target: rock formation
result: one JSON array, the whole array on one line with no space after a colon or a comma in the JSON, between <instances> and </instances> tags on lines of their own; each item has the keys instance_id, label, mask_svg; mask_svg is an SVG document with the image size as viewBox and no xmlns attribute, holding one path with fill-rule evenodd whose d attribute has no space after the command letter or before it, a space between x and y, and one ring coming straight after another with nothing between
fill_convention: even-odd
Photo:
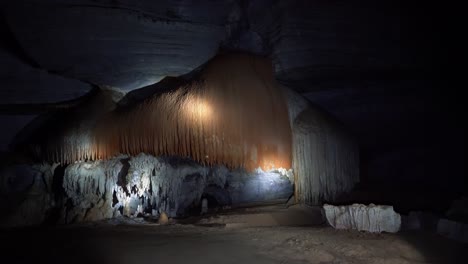
<instances>
[{"instance_id":1,"label":"rock formation","mask_svg":"<svg viewBox=\"0 0 468 264\"><path fill-rule=\"evenodd\" d=\"M438 221L437 228L437 233L446 237L463 242L468 243L468 224L462 222L458 222L446 219L441 219Z\"/></svg>"},{"instance_id":2,"label":"rock formation","mask_svg":"<svg viewBox=\"0 0 468 264\"><path fill-rule=\"evenodd\" d=\"M284 91L288 102L288 107L293 136L293 165L295 176L295 194L298 201L309 204L319 204L324 201L333 201L337 195L350 191L359 180L359 149L354 139L347 133L345 129L332 118L323 112L293 91L284 87Z\"/></svg>"},{"instance_id":3,"label":"rock formation","mask_svg":"<svg viewBox=\"0 0 468 264\"><path fill-rule=\"evenodd\" d=\"M33 225L47 223L72 223L86 221L92 221L121 216L131 217L152 215L156 217L163 212L169 217L185 216L193 212L200 212L202 195L211 197L220 207L225 205L234 206L246 203L258 202L276 199L286 199L292 195L293 187L291 172L277 170L265 172L259 170L249 173L244 170L229 170L223 166L205 167L193 161L186 159L163 157L159 158L144 154L133 157L121 156L105 161L76 162L67 166L59 166L59 164L25 165L8 167L0 171L2 200L0 205L7 218L2 218L1 227L10 226Z\"/></svg>"},{"instance_id":4,"label":"rock formation","mask_svg":"<svg viewBox=\"0 0 468 264\"><path fill-rule=\"evenodd\" d=\"M328 223L333 227L337 229L352 229L360 231L365 231L374 233L387 232L394 233L400 231L401 219L399 214L394 211L392 206L375 205L371 204L368 206L361 204L355 204L347 206L335 206L327 204L323 206Z\"/></svg>"},{"instance_id":5,"label":"rock formation","mask_svg":"<svg viewBox=\"0 0 468 264\"><path fill-rule=\"evenodd\" d=\"M26 51L40 66L69 77L118 88L124 92L158 82L165 76L176 76L188 73L214 56L224 35L223 28L219 25L204 23L188 16L179 18L176 12L172 18L164 14L159 14L136 7L124 6L120 8L100 6L92 3L77 3L71 6L61 3L54 5L23 5L7 8L6 14L16 37ZM51 58L50 54L58 55ZM155 5L154 10L160 9Z\"/></svg>"},{"instance_id":6,"label":"rock formation","mask_svg":"<svg viewBox=\"0 0 468 264\"><path fill-rule=\"evenodd\" d=\"M185 216L199 206L202 195L209 195L219 206L289 198L294 185L298 203L319 204L325 201L333 201L337 195L350 191L358 179L358 149L354 141L336 121L315 107L302 97L286 87L280 88L275 81L270 63L266 59L244 54L222 55L214 59L202 69L200 78L169 91L158 91L134 105L117 106L109 90L100 90L74 107L39 118L25 129L17 141L18 149L35 162L42 161L47 166L53 166L53 188L43 188L42 194L54 203L45 200L39 210L40 221L67 223L98 220L122 215L129 216L158 215L163 211L170 217ZM12 207L28 206L25 199ZM27 221L17 220L18 225Z\"/></svg>"}]
</instances>

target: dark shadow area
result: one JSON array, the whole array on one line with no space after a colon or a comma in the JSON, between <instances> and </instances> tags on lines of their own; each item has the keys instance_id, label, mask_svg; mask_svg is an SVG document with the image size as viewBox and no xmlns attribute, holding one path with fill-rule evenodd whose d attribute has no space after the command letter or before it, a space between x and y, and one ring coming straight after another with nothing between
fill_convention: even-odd
<instances>
[{"instance_id":1,"label":"dark shadow area","mask_svg":"<svg viewBox=\"0 0 468 264\"><path fill-rule=\"evenodd\" d=\"M446 263L461 264L466 262L467 256L468 245L448 239L432 233L421 231L416 232L403 232L399 233L399 236L420 252L425 258L427 263Z\"/></svg>"},{"instance_id":2,"label":"dark shadow area","mask_svg":"<svg viewBox=\"0 0 468 264\"><path fill-rule=\"evenodd\" d=\"M62 205L66 203L65 197L66 197L65 191L63 187L64 176L67 165L60 165L55 168L52 180L51 190L53 194L55 206L51 208L47 214L46 218L43 224L47 226L52 226L56 224L61 216L62 210L61 212Z\"/></svg>"},{"instance_id":3,"label":"dark shadow area","mask_svg":"<svg viewBox=\"0 0 468 264\"><path fill-rule=\"evenodd\" d=\"M207 194L203 194L205 195L202 195L201 200L206 199L207 201L208 206L208 210L214 210L220 206L217 199L211 195Z\"/></svg>"},{"instance_id":4,"label":"dark shadow area","mask_svg":"<svg viewBox=\"0 0 468 264\"><path fill-rule=\"evenodd\" d=\"M367 234L350 231L337 232L327 227L293 227L227 228L222 224L208 224L195 226L117 225L95 224L84 226L25 228L0 231L0 240L9 242L2 246L2 260L11 263L144 263L156 262L180 264L187 263L188 258L192 264L239 263L282 263L311 263L324 256L319 253L329 246L337 251L327 251L335 255L339 263L344 260L359 263L363 256L371 256L375 262L388 260L381 250L385 245L398 248L388 248L401 254L390 256L395 260L404 260L408 263L421 263L420 259L424 263L465 263L467 246L435 235L419 232L406 232L395 235L387 234ZM358 249L361 256L352 254L346 248ZM306 243L310 249L301 251L302 243ZM318 254L307 255L311 249ZM323 242L315 244L316 239ZM310 245L305 239L311 239ZM296 245L288 246L291 242Z\"/></svg>"},{"instance_id":5,"label":"dark shadow area","mask_svg":"<svg viewBox=\"0 0 468 264\"><path fill-rule=\"evenodd\" d=\"M2 37L0 43L0 48L15 56L24 63L31 66L35 68L39 68L40 67L38 63L24 51L11 30L5 18L4 11L0 5L0 34Z\"/></svg>"}]
</instances>

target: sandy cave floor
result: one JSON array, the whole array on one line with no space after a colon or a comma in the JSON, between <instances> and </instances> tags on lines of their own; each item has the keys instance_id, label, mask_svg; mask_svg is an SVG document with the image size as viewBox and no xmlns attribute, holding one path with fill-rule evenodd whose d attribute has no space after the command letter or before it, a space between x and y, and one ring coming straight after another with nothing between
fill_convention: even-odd
<instances>
[{"instance_id":1,"label":"sandy cave floor","mask_svg":"<svg viewBox=\"0 0 468 264\"><path fill-rule=\"evenodd\" d=\"M231 263L378 263L465 263L468 255L468 246L433 234L418 232L391 234L372 234L354 231L339 231L318 222L311 226L286 226L286 213L290 213L294 219L289 225L301 224L301 215L310 219L311 214L300 209L293 211L246 211L239 213L221 214L164 225L138 220L116 220L70 226L31 228L1 231L2 251L2 263L188 263L192 264Z\"/></svg>"}]
</instances>

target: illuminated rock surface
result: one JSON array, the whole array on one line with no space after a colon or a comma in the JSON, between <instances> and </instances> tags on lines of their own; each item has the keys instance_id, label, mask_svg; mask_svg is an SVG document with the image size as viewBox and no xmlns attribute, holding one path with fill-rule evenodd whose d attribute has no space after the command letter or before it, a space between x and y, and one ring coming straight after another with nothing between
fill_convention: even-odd
<instances>
[{"instance_id":1,"label":"illuminated rock surface","mask_svg":"<svg viewBox=\"0 0 468 264\"><path fill-rule=\"evenodd\" d=\"M292 195L293 187L291 174L283 171L258 172L248 173L238 170L232 172L221 166L211 168L202 166L192 161L173 158L157 158L149 155L141 154L135 157L120 156L107 161L81 162L62 167L57 165L23 165L6 168L0 172L2 180L1 191L5 198L0 203L7 218L1 218L2 226L15 226L40 224L44 222L72 223L86 221L93 221L121 216L132 217L142 216L155 217L164 212L170 217L178 217L200 212L202 196L210 198L209 207L235 206L240 204L279 199L285 200Z\"/></svg>"},{"instance_id":2,"label":"illuminated rock surface","mask_svg":"<svg viewBox=\"0 0 468 264\"><path fill-rule=\"evenodd\" d=\"M358 204L354 204L349 206L341 206L325 205L323 206L328 223L333 227L337 229L353 229L361 231L365 231L373 233L388 232L394 233L399 231L401 223L401 218L399 214L394 211L392 206L387 206L370 204L369 206Z\"/></svg>"}]
</instances>

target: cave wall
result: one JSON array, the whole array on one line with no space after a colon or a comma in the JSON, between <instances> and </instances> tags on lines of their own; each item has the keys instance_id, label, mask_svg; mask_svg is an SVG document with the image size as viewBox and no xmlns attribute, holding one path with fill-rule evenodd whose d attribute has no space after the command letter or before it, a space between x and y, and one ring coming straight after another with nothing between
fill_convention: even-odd
<instances>
[{"instance_id":1,"label":"cave wall","mask_svg":"<svg viewBox=\"0 0 468 264\"><path fill-rule=\"evenodd\" d=\"M412 91L409 96L419 96L432 89L425 84L415 84L413 80L424 79L430 83L441 67L437 64L440 57L449 58L440 50L440 30L446 28L440 18L441 5L409 3L400 1L361 1L357 3L338 1L237 1L229 0L215 1L167 0L161 1L99 0L23 0L19 1L2 1L1 10L3 21L2 32L10 44L6 54L1 47L2 71L12 74L0 75L3 84L2 99L11 97L28 102L41 98L41 102L56 96L68 97L73 93L82 94L89 90L88 82L116 87L126 92L157 81L167 75L176 76L192 71L212 57L220 47L245 50L269 56L274 63L276 78L334 115L356 133L369 165L364 164L363 171L369 179L378 181L383 178L413 179L415 173L389 173L378 166L407 168L385 157L394 150L384 145L394 139L398 141L409 131L415 131L411 141L417 140L426 129L425 125L407 127L385 117L393 116L397 119L413 116L405 123L414 123L424 119L430 119L432 114L424 115L425 110L417 106L421 102L409 99L398 90ZM424 166L435 163L432 157L451 149L430 147L430 162L415 161ZM19 57L31 73L24 74L25 70L15 67L10 57ZM461 162L450 162L452 158L437 168L438 173ZM74 78L55 82L44 81L58 75ZM396 150L405 152L405 156L412 157L413 150L407 153L408 143ZM419 170L417 178L424 180L425 172ZM375 98L374 93L381 93L381 99ZM420 148L418 156L427 151ZM432 129L428 121L427 130ZM444 82L440 87L447 89Z\"/></svg>"},{"instance_id":2,"label":"cave wall","mask_svg":"<svg viewBox=\"0 0 468 264\"><path fill-rule=\"evenodd\" d=\"M218 206L238 206L243 204L289 198L293 192L293 177L291 171L279 170L264 172L260 170L248 173L244 170L228 170L225 166L205 167L191 160L166 157L156 157L142 153L136 157L119 156L106 161L78 162L65 166L54 164L15 165L3 168L0 172L1 180L0 192L2 196L1 209L6 217L2 218L1 226L5 227L54 223L73 223L99 220L122 216L131 217L150 215L156 217L164 211L169 217L183 217L193 213L198 214L202 195L209 195L215 198Z\"/></svg>"},{"instance_id":3,"label":"cave wall","mask_svg":"<svg viewBox=\"0 0 468 264\"><path fill-rule=\"evenodd\" d=\"M24 0L20 1L2 1L1 12L5 21L0 29L5 38L0 41L0 78L2 85L0 92L2 103L54 102L82 95L91 89L87 82L115 86L126 91L154 82L168 74L177 75L193 70L212 56L220 46L245 50L266 55L274 61L276 78L330 113L345 124L357 136L361 151L361 179L371 185L371 191L380 186L395 194L395 187L404 187L411 193L421 192L431 197L431 201L426 199L428 206L447 196L466 192L466 180L464 176L464 129L461 123L465 103L458 93L449 89L459 87L457 83L450 83L453 78L443 79L436 83L444 69L452 69L449 58L459 58L454 49L460 45L458 41L444 41L456 26L442 18L446 7L429 3L422 4L403 1L362 1L355 3L340 1L215 1L167 0L163 1L61 0ZM9 124L2 134L2 149L6 149L10 136L24 126L23 122L9 123L17 116L1 115L0 122ZM186 49L171 48L169 44L187 47L193 44L192 54L185 54ZM427 100L423 97L435 87L440 90ZM99 30L86 21L98 22ZM185 36L199 34L193 41ZM135 36L133 30L140 33L137 38L127 39ZM167 59L167 52L177 56ZM33 117L26 113L25 119ZM81 63L82 57L88 61Z\"/></svg>"},{"instance_id":4,"label":"cave wall","mask_svg":"<svg viewBox=\"0 0 468 264\"><path fill-rule=\"evenodd\" d=\"M39 184L39 194L45 197L33 213L38 214L36 224L46 222L71 223L85 221L92 221L120 216L157 215L164 211L171 217L182 217L196 209L203 194L216 198L219 205L233 205L289 198L292 194L295 181L296 201L308 204L319 204L334 201L336 197L350 191L359 178L358 150L354 140L338 122L298 94L286 87L282 87L281 92L287 103L293 143L293 167L295 174L284 169L264 172L258 169L249 173L242 170L229 170L223 166L205 167L192 161L173 158L164 158L141 154L135 157L121 156L104 161L75 162L65 167L45 164L40 167L35 185ZM62 146L66 143L72 148L89 141L89 121L96 122L88 116L94 116L96 105L99 111L105 111L104 102L109 101L109 94L98 94L86 105L78 106L64 118L57 118L62 122L52 122L58 127L52 128L50 122L43 124L45 134L50 134L57 129L63 129L68 119L76 123L69 131L70 135L64 138L52 135L50 139L59 142L58 146ZM24 197L8 205L10 214L20 220L6 220L5 226L16 222L20 226L23 218L28 219L32 217L17 208L27 208L34 195L30 193L29 184L13 194ZM21 177L14 173L3 175L4 182L3 189L8 193L11 188L10 183ZM40 140L46 148L51 146L48 141ZM12 196L7 194L8 199Z\"/></svg>"}]
</instances>

